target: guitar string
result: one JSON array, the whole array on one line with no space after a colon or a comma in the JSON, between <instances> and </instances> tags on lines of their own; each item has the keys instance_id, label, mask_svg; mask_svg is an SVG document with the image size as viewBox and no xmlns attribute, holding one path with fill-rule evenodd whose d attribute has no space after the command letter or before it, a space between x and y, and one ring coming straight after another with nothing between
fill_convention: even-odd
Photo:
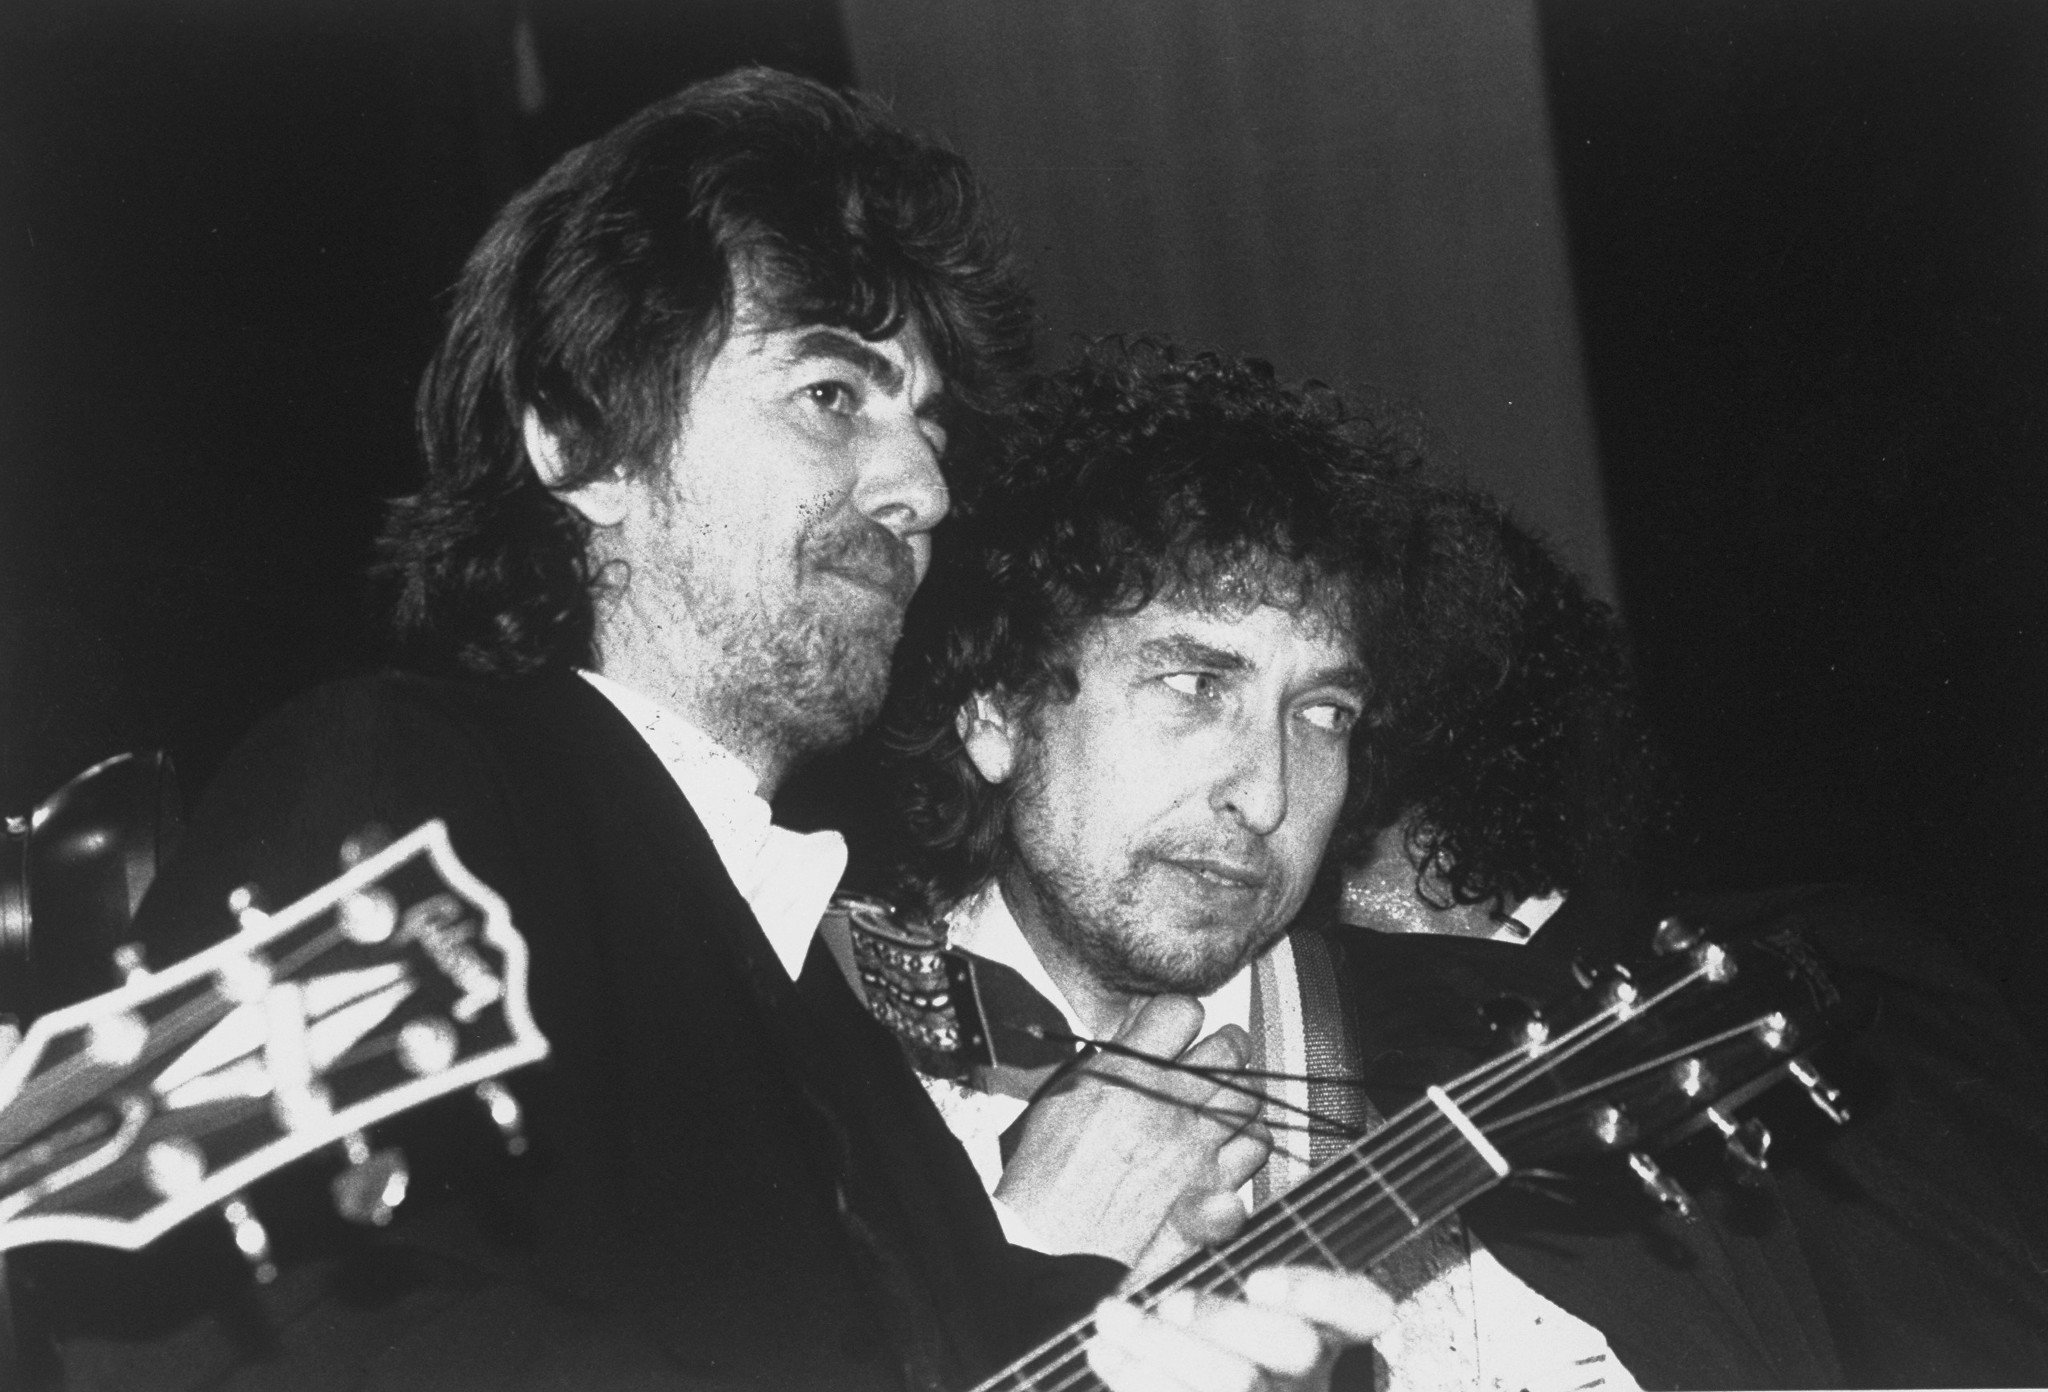
<instances>
[{"instance_id":1,"label":"guitar string","mask_svg":"<svg viewBox=\"0 0 2048 1392\"><path fill-rule=\"evenodd\" d=\"M1640 1003L1616 1002L1564 1033L1540 1053L1518 1050L1494 1061L1508 1066L1491 1069L1484 1065L1463 1076L1453 1085L1458 1104L1469 1113L1482 1113L1521 1086L1525 1078L1559 1066L1608 1037L1638 1015L1656 1007L1697 979L1703 973L1696 968ZM1283 1199L1290 1204L1305 1190L1329 1191L1332 1186L1312 1176ZM1420 1101L1402 1112L1401 1117L1421 1117L1435 1124L1439 1115ZM1341 1206L1346 1197L1341 1188L1334 1192L1312 1192L1307 1202L1318 1205L1326 1198ZM1526 1117L1565 1105L1563 1098L1526 1110L1518 1116ZM1408 1152L1387 1157L1389 1166L1407 1163L1413 1156L1413 1146ZM1401 1121L1390 1121L1383 1131L1392 1131ZM1308 1209L1296 1203L1296 1213L1306 1216ZM1246 1238L1233 1241L1233 1247L1243 1247ZM1359 1159L1355 1145L1346 1153ZM1492 1124L1503 1124L1497 1117Z\"/></svg>"},{"instance_id":2,"label":"guitar string","mask_svg":"<svg viewBox=\"0 0 2048 1392\"><path fill-rule=\"evenodd\" d=\"M51 1120L38 1123L30 1134L46 1130L50 1124L105 1094L113 1084L105 1077L93 1077L95 1071L117 1066L93 1059L88 1045L26 1081L10 1105L11 1111L48 1111ZM225 993L216 973L213 977L196 976L187 984L198 987L196 996L146 1026L147 1037L144 1050L131 1065L125 1065L124 1079L142 1071L152 1062L184 1046L231 1015L241 1004ZM273 977L290 977L337 945L344 932L338 923L332 923L310 936L285 955L273 956L267 971ZM243 955L250 958L258 948L273 950L289 941L289 934L253 946ZM83 1090L84 1096L76 1099L66 1095Z\"/></svg>"},{"instance_id":3,"label":"guitar string","mask_svg":"<svg viewBox=\"0 0 2048 1392\"><path fill-rule=\"evenodd\" d=\"M1294 1255L1306 1255L1314 1251L1302 1232L1276 1225L1258 1252L1245 1253L1243 1247L1260 1234L1244 1234L1221 1252L1198 1252L1132 1297L1133 1303L1150 1311L1167 1292L1193 1286L1208 1292L1240 1283L1243 1273ZM1409 1142L1406 1151L1389 1165L1407 1168L1408 1191L1423 1205L1420 1213L1435 1216L1438 1205L1430 1200L1436 1189L1413 1184L1413 1173L1431 1174L1438 1156L1472 1153L1453 1126L1425 1102L1401 1114L1405 1120L1414 1112L1424 1133L1432 1129L1439 1133L1387 1138ZM1022 1376L1031 1386L1053 1392L1078 1385L1069 1378L1092 1379L1081 1343L1094 1333L1092 1318L1028 1354L1003 1375ZM1370 1220L1379 1204L1379 1216L1391 1216L1395 1204L1382 1189L1368 1189L1361 1206L1336 1221L1353 1227ZM1359 1181L1356 1171L1347 1176L1340 1172L1341 1154L1297 1188ZM1403 1241L1430 1225L1427 1218L1410 1225ZM1331 1233L1336 1246L1351 1246L1348 1235ZM1292 1195L1268 1206L1268 1214L1286 1204ZM1394 1183L1381 1174L1377 1182L1389 1191ZM1326 1264L1329 1258L1317 1251L1317 1264ZM1426 1149L1433 1140L1438 1148L1434 1157ZM1047 1356L1056 1360L1050 1367L1042 1364ZM1396 1127L1392 1121L1376 1137ZM1080 1366L1061 1369L1079 1359ZM1057 1374L1062 1381L1046 1381Z\"/></svg>"},{"instance_id":4,"label":"guitar string","mask_svg":"<svg viewBox=\"0 0 2048 1392\"><path fill-rule=\"evenodd\" d=\"M1552 1047L1539 1056L1518 1050L1471 1071L1454 1084L1466 1109L1480 1113L1491 1103L1481 1094L1489 1089L1488 1073L1503 1073L1507 1076L1491 1079L1491 1087L1495 1092L1520 1086L1516 1073L1533 1071L1538 1064L1548 1068L1608 1037L1629 1020L1653 1008L1703 974L1697 971L1687 974L1645 1001L1626 1009L1626 1002L1616 1002L1553 1041ZM1155 1305L1162 1288L1178 1289L1202 1278L1200 1253L1184 1265L1195 1269L1168 1272L1138 1297ZM1272 1208L1294 1206L1297 1213L1305 1211L1294 1202L1303 1189L1329 1185L1336 1177L1337 1166L1333 1160L1320 1175L1313 1176ZM1392 1131L1418 1115L1427 1124L1439 1116L1420 1102L1389 1122L1382 1132ZM1383 1199L1377 1191L1366 1190L1363 1204L1355 1211L1336 1220L1358 1228L1374 1203ZM1279 1231L1279 1251L1289 1246L1296 1248L1294 1255L1309 1255L1316 1245L1303 1243L1305 1232L1298 1234L1291 1231ZM1069 1362L1076 1353L1084 1358L1082 1368L1068 1371L1085 1379L1093 1379L1085 1367L1085 1352L1069 1342L1069 1350L1061 1362ZM1276 1247L1270 1243L1260 1257L1246 1265L1271 1264ZM1046 1386L1044 1378L1057 1372L1056 1368L1042 1368L1032 1380L1033 1386ZM1232 1250L1241 1257L1246 1238L1232 1243ZM1334 1197L1340 1207L1346 1198L1340 1188ZM1409 1146L1408 1159L1416 1156L1417 1146ZM1451 1149L1454 1154L1463 1148L1454 1139ZM1059 1387L1072 1385L1063 1373ZM1531 1067L1525 1069L1512 1066L1525 1062ZM1226 1275L1234 1276L1226 1262ZM1504 1068L1494 1067L1504 1062L1511 1066ZM1217 1280L1211 1289L1225 1283ZM1029 1355L1019 1363L1029 1363ZM1425 1201L1425 1212L1431 1207ZM1350 1153L1357 1159L1355 1148ZM1048 1345L1046 1352L1055 1351Z\"/></svg>"},{"instance_id":5,"label":"guitar string","mask_svg":"<svg viewBox=\"0 0 2048 1392\"><path fill-rule=\"evenodd\" d=\"M225 1018L238 1004L215 981L195 975L191 983L201 986L200 994L148 1027L150 1045L129 1069L133 1072L168 1050L190 1040L196 1019L225 1004L218 1017ZM109 1065L95 1062L85 1047L76 1054L54 1065L29 1081L15 1099L17 1105L28 1096L31 1086L37 1091L63 1093L79 1082L78 1074ZM274 956L268 969L271 976L292 977L308 962L328 952L343 932L335 923L316 933L287 956ZM250 958L258 948L271 949L285 941L289 934L251 946L243 955ZM106 1090L106 1079L93 1082L88 1098ZM75 1109L80 1103L59 1104L58 1115ZM196 1028L203 1029L219 1020L201 1022Z\"/></svg>"},{"instance_id":6,"label":"guitar string","mask_svg":"<svg viewBox=\"0 0 2048 1392\"><path fill-rule=\"evenodd\" d=\"M1219 1252L1197 1253L1138 1292L1133 1302L1151 1310L1162 1295L1208 1278L1211 1291L1240 1280L1233 1266L1240 1263L1249 1269L1277 1263L1276 1252L1328 1260L1294 1228L1295 1220L1361 1227L1371 1218L1374 1204L1391 1204L1396 1185L1375 1166L1369 1166L1379 1187L1349 1193L1338 1172L1341 1160L1361 1160L1356 1144L1327 1163L1294 1190L1267 1206L1267 1213L1280 1212L1288 1223L1267 1217L1222 1249L1237 1261L1219 1260ZM1655 1008L1705 974L1699 965L1648 998L1632 1002L1614 1002L1555 1039L1540 1053L1520 1048L1473 1069L1454 1083L1453 1102L1470 1115L1495 1104L1531 1077L1564 1062L1612 1035L1634 1018ZM1407 1147L1399 1155L1385 1157L1388 1169L1408 1167L1407 1181L1438 1167L1427 1151L1432 1126L1450 1143L1439 1155L1470 1151L1455 1127L1426 1101L1418 1101L1389 1121L1372 1139ZM1058 1368L1050 1366L1034 1377L1025 1371L1035 1359L1057 1355L1061 1364L1086 1354L1077 1344L1094 1330L1092 1319L1058 1336L1024 1356L998 1376L1025 1375L1032 1386L1055 1392L1077 1384L1042 1382ZM1310 1205L1327 1203L1337 1213L1316 1213L1294 1200L1308 1188L1324 1191L1311 1197ZM1154 1063L1207 1075L1208 1071L1163 1060ZM1266 1244L1255 1254L1243 1250L1255 1240ZM1413 1226L1411 1236L1427 1227L1433 1218ZM1404 1125L1418 1134L1390 1135ZM1518 1115L1531 1116L1545 1109L1541 1105ZM1359 1201L1353 1212L1342 1211L1354 1199ZM1084 1363L1078 1375L1092 1378Z\"/></svg>"}]
</instances>

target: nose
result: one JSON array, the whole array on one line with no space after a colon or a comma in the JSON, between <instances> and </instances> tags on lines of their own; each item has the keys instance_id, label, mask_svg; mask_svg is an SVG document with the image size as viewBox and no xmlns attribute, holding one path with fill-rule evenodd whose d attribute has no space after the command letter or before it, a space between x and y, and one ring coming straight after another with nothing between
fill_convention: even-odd
<instances>
[{"instance_id":1,"label":"nose","mask_svg":"<svg viewBox=\"0 0 2048 1392\"><path fill-rule=\"evenodd\" d=\"M1271 835L1282 825L1288 813L1287 756L1284 732L1276 725L1261 721L1238 726L1230 735L1224 776L1215 784L1211 798L1212 809L1236 817L1249 831L1261 836Z\"/></svg>"},{"instance_id":2,"label":"nose","mask_svg":"<svg viewBox=\"0 0 2048 1392\"><path fill-rule=\"evenodd\" d=\"M950 510L950 493L940 468L938 449L916 420L907 418L878 427L863 460L854 495L855 505L866 515L907 541L929 532Z\"/></svg>"}]
</instances>

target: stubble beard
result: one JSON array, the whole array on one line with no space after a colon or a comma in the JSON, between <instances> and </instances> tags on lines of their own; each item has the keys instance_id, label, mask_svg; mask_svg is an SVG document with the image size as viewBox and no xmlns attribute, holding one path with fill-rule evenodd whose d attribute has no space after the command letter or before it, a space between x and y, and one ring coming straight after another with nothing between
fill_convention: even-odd
<instances>
[{"instance_id":1,"label":"stubble beard","mask_svg":"<svg viewBox=\"0 0 2048 1392\"><path fill-rule=\"evenodd\" d=\"M718 655L720 678L712 684L712 718L729 744L761 752L786 772L817 754L849 743L878 717L886 694L892 654L901 634L905 606L917 580L905 545L865 519L854 527L839 527L806 541L795 599L777 608L755 601L700 606L696 622ZM889 576L896 597L867 596L817 572L818 565L850 562ZM713 587L698 585L694 593L711 594Z\"/></svg>"},{"instance_id":2,"label":"stubble beard","mask_svg":"<svg viewBox=\"0 0 2048 1392\"><path fill-rule=\"evenodd\" d=\"M1123 876L1105 881L1075 868L1050 864L1020 851L1006 879L1012 892L1029 898L1044 929L1103 989L1130 995L1178 994L1203 997L1225 985L1280 934L1276 928L1245 936L1209 928L1199 932L1181 931L1145 902L1143 860L1134 859Z\"/></svg>"}]
</instances>

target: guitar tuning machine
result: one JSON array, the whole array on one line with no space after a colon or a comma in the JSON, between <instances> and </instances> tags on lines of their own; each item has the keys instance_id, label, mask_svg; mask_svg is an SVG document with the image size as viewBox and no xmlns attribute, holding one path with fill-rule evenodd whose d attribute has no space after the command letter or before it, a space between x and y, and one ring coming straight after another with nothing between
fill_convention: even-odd
<instances>
[{"instance_id":1,"label":"guitar tuning machine","mask_svg":"<svg viewBox=\"0 0 2048 1392\"><path fill-rule=\"evenodd\" d=\"M1660 956L1671 956L1688 950L1697 945L1701 939L1701 934L1697 929L1679 917L1671 916L1659 921L1652 934L1652 950Z\"/></svg>"},{"instance_id":2,"label":"guitar tuning machine","mask_svg":"<svg viewBox=\"0 0 2048 1392\"><path fill-rule=\"evenodd\" d=\"M1534 1053L1550 1039L1549 1027L1532 1003L1515 996L1501 996L1487 1001L1480 1008L1481 1019L1492 1034L1512 1046Z\"/></svg>"},{"instance_id":3,"label":"guitar tuning machine","mask_svg":"<svg viewBox=\"0 0 2048 1392\"><path fill-rule=\"evenodd\" d=\"M1704 1117L1723 1138L1726 1153L1736 1167L1738 1180L1745 1183L1756 1183L1769 1166L1767 1158L1772 1137L1762 1122L1754 1118L1737 1124L1717 1107L1709 1107Z\"/></svg>"},{"instance_id":4,"label":"guitar tuning machine","mask_svg":"<svg viewBox=\"0 0 2048 1392\"><path fill-rule=\"evenodd\" d=\"M1638 1135L1638 1127L1620 1108L1611 1104L1604 1104L1595 1108L1588 1118L1589 1127L1597 1141L1608 1150L1615 1150L1632 1143Z\"/></svg>"},{"instance_id":5,"label":"guitar tuning machine","mask_svg":"<svg viewBox=\"0 0 2048 1392\"><path fill-rule=\"evenodd\" d=\"M474 1092L500 1133L508 1154L515 1156L523 1155L527 1148L522 1108L511 1092L495 1079L488 1079L476 1084Z\"/></svg>"},{"instance_id":6,"label":"guitar tuning machine","mask_svg":"<svg viewBox=\"0 0 2048 1392\"><path fill-rule=\"evenodd\" d=\"M149 975L141 944L131 942L122 944L114 949L111 955L114 966L121 973L125 984L134 984Z\"/></svg>"},{"instance_id":7,"label":"guitar tuning machine","mask_svg":"<svg viewBox=\"0 0 2048 1392\"><path fill-rule=\"evenodd\" d=\"M1808 1097L1819 1110L1837 1125L1846 1124L1850 1118L1850 1110L1844 1102L1841 1093L1803 1059L1794 1059L1789 1066L1789 1073L1804 1089Z\"/></svg>"},{"instance_id":8,"label":"guitar tuning machine","mask_svg":"<svg viewBox=\"0 0 2048 1392\"><path fill-rule=\"evenodd\" d=\"M230 892L227 900L230 911L235 917L240 931L250 934L261 932L269 923L269 915L260 907L256 888L252 885L243 885Z\"/></svg>"},{"instance_id":9,"label":"guitar tuning machine","mask_svg":"<svg viewBox=\"0 0 2048 1392\"><path fill-rule=\"evenodd\" d=\"M1649 1196L1668 1211L1688 1220L1696 1215L1695 1203L1686 1191L1667 1175L1644 1153L1636 1151L1629 1154L1628 1163Z\"/></svg>"},{"instance_id":10,"label":"guitar tuning machine","mask_svg":"<svg viewBox=\"0 0 2048 1392\"><path fill-rule=\"evenodd\" d=\"M277 1279L278 1271L272 1256L268 1235L263 1225L250 1208L244 1196L236 1193L222 1202L221 1211L229 1226L235 1243L259 1284L269 1284Z\"/></svg>"},{"instance_id":11,"label":"guitar tuning machine","mask_svg":"<svg viewBox=\"0 0 2048 1392\"><path fill-rule=\"evenodd\" d=\"M1580 987L1590 990L1598 985L1601 999L1610 1008L1618 1007L1623 1019L1633 1013L1640 993L1628 968L1617 963L1599 967L1592 966L1582 958L1575 958L1571 965L1572 974Z\"/></svg>"},{"instance_id":12,"label":"guitar tuning machine","mask_svg":"<svg viewBox=\"0 0 2048 1392\"><path fill-rule=\"evenodd\" d=\"M330 1188L337 1211L350 1221L371 1226L388 1226L398 1205L404 1201L409 1183L409 1172L402 1152L394 1146L373 1150L363 1132L345 1134L341 1141L350 1164L332 1180Z\"/></svg>"}]
</instances>

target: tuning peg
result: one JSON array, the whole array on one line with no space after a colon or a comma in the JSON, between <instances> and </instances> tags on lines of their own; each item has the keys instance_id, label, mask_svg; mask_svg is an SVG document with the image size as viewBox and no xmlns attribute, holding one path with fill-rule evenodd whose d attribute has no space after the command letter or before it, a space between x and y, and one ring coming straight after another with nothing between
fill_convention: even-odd
<instances>
[{"instance_id":1,"label":"tuning peg","mask_svg":"<svg viewBox=\"0 0 2048 1392\"><path fill-rule=\"evenodd\" d=\"M1575 958L1571 966L1573 976L1581 987L1589 989L1599 986L1601 996L1608 1005L1622 1007L1624 1017L1631 1012L1639 992L1628 969L1621 964L1611 964L1601 967L1594 967L1581 958Z\"/></svg>"},{"instance_id":2,"label":"tuning peg","mask_svg":"<svg viewBox=\"0 0 2048 1392\"><path fill-rule=\"evenodd\" d=\"M1659 955L1668 956L1688 950L1700 941L1701 933L1693 926L1675 915L1661 920L1652 932L1652 950Z\"/></svg>"},{"instance_id":3,"label":"tuning peg","mask_svg":"<svg viewBox=\"0 0 2048 1392\"><path fill-rule=\"evenodd\" d=\"M221 1204L221 1211L230 1227L236 1246L250 1266L256 1281L268 1285L276 1279L278 1272L273 1260L267 1232L242 1195L236 1193Z\"/></svg>"},{"instance_id":4,"label":"tuning peg","mask_svg":"<svg viewBox=\"0 0 2048 1392\"><path fill-rule=\"evenodd\" d=\"M1837 1125L1847 1124L1851 1114L1843 1100L1841 1093L1803 1059L1796 1059L1791 1062L1789 1070L1793 1078L1800 1083L1813 1104Z\"/></svg>"},{"instance_id":5,"label":"tuning peg","mask_svg":"<svg viewBox=\"0 0 2048 1392\"><path fill-rule=\"evenodd\" d=\"M1626 967L1616 964L1609 968L1601 994L1608 1005L1619 1008L1621 1019L1633 1014L1640 993Z\"/></svg>"},{"instance_id":6,"label":"tuning peg","mask_svg":"<svg viewBox=\"0 0 2048 1392\"><path fill-rule=\"evenodd\" d=\"M149 974L141 944L130 942L116 947L111 954L114 966L122 975L125 984L134 984Z\"/></svg>"},{"instance_id":7,"label":"tuning peg","mask_svg":"<svg viewBox=\"0 0 2048 1392\"><path fill-rule=\"evenodd\" d=\"M495 1079L488 1079L477 1084L474 1091L500 1132L508 1153L517 1156L524 1154L527 1148L527 1139L524 1132L522 1108L511 1092Z\"/></svg>"},{"instance_id":8,"label":"tuning peg","mask_svg":"<svg viewBox=\"0 0 2048 1392\"><path fill-rule=\"evenodd\" d=\"M350 1221L380 1227L390 1223L395 1208L404 1200L410 1179L403 1153L394 1146L373 1150L362 1132L351 1132L342 1139L350 1163L332 1182L330 1187L337 1210Z\"/></svg>"},{"instance_id":9,"label":"tuning peg","mask_svg":"<svg viewBox=\"0 0 2048 1392\"><path fill-rule=\"evenodd\" d=\"M1722 984L1732 979L1737 973L1736 961L1723 947L1711 942L1702 942L1692 949L1691 956L1695 966L1705 980L1713 984Z\"/></svg>"},{"instance_id":10,"label":"tuning peg","mask_svg":"<svg viewBox=\"0 0 2048 1392\"><path fill-rule=\"evenodd\" d=\"M1515 1047L1534 1049L1548 1041L1549 1028L1533 1005L1517 996L1500 996L1486 1002L1480 1008L1481 1019L1496 1038L1506 1041Z\"/></svg>"},{"instance_id":11,"label":"tuning peg","mask_svg":"<svg viewBox=\"0 0 2048 1392\"><path fill-rule=\"evenodd\" d=\"M1694 1202L1684 1189L1671 1179L1644 1153L1638 1151L1629 1153L1628 1159L1630 1167L1637 1176L1649 1196L1667 1210L1682 1218L1692 1219L1696 1212Z\"/></svg>"},{"instance_id":12,"label":"tuning peg","mask_svg":"<svg viewBox=\"0 0 2048 1392\"><path fill-rule=\"evenodd\" d=\"M1588 1118L1589 1126L1598 1142L1607 1149L1614 1150L1631 1143L1638 1135L1638 1127L1620 1108L1611 1104L1603 1104L1593 1109Z\"/></svg>"},{"instance_id":13,"label":"tuning peg","mask_svg":"<svg viewBox=\"0 0 2048 1392\"><path fill-rule=\"evenodd\" d=\"M1738 1125L1717 1107L1709 1107L1704 1117L1724 1139L1726 1153L1737 1168L1737 1178L1744 1183L1756 1183L1768 1167L1767 1157L1772 1137L1761 1121L1753 1118Z\"/></svg>"},{"instance_id":14,"label":"tuning peg","mask_svg":"<svg viewBox=\"0 0 2048 1392\"><path fill-rule=\"evenodd\" d=\"M393 838L388 828L379 823L372 822L344 840L339 849L339 858L342 868L346 870L377 854L391 844Z\"/></svg>"}]
</instances>

